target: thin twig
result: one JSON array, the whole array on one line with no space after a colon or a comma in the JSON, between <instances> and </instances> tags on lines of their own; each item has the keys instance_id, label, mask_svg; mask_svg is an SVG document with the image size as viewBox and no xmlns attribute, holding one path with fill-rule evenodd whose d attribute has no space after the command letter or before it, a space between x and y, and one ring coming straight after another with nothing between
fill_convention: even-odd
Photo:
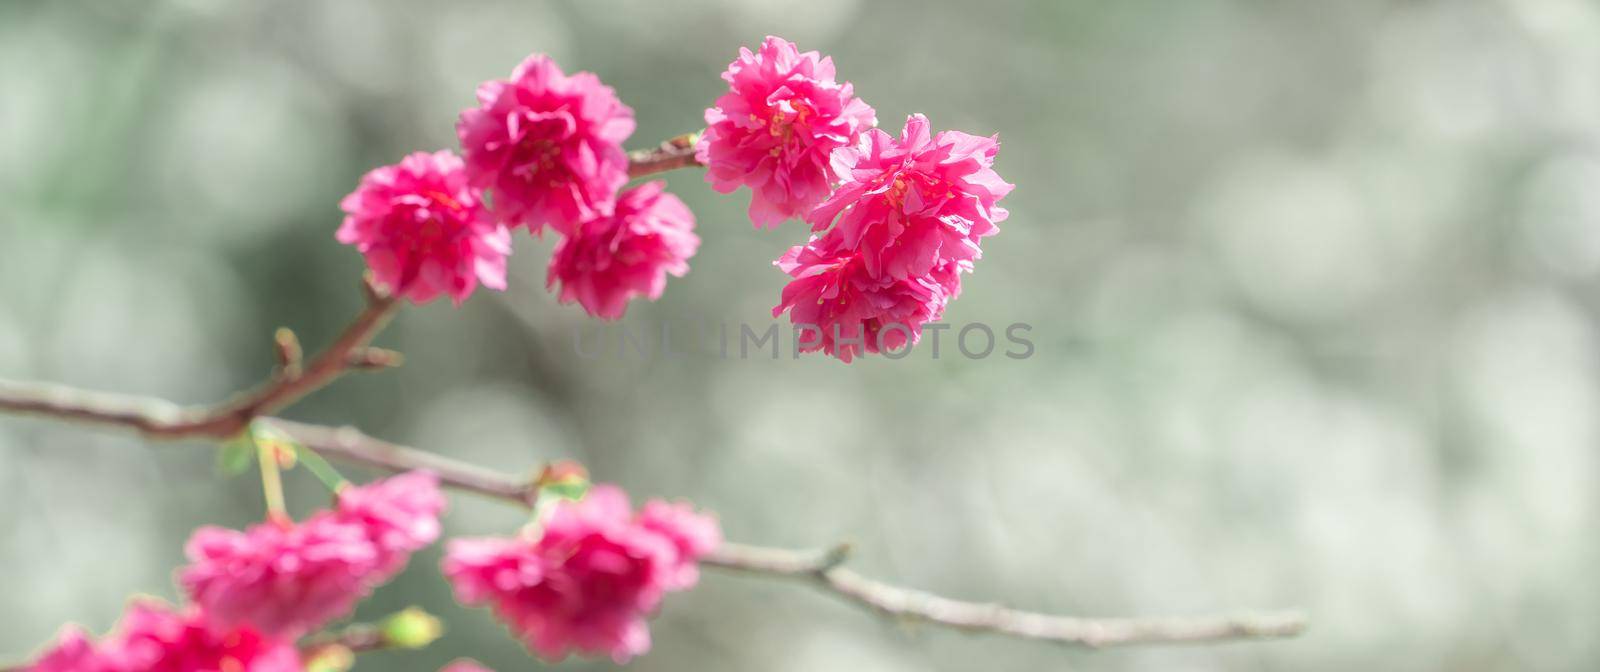
<instances>
[{"instance_id":1,"label":"thin twig","mask_svg":"<svg viewBox=\"0 0 1600 672\"><path fill-rule=\"evenodd\" d=\"M379 627L373 624L363 623L353 623L335 632L315 637L300 648L308 654L304 657L309 660L319 651L327 648L338 647L345 649L352 653L360 653L381 650L390 646Z\"/></svg>"},{"instance_id":2,"label":"thin twig","mask_svg":"<svg viewBox=\"0 0 1600 672\"><path fill-rule=\"evenodd\" d=\"M0 409L131 428L152 439L172 440L186 438L224 439L240 433L254 418L275 412L334 381L349 370L365 370L367 361L387 360L381 349L367 354L367 343L390 321L398 305L397 299L369 291L367 305L330 345L304 366L299 362L299 343L281 329L275 338L281 360L270 378L262 385L231 400L204 406L183 406L163 400L106 393L86 392L60 386L18 382L0 379Z\"/></svg>"},{"instance_id":3,"label":"thin twig","mask_svg":"<svg viewBox=\"0 0 1600 672\"><path fill-rule=\"evenodd\" d=\"M848 552L844 546L822 551L800 551L727 543L701 561L709 567L771 577L797 579L884 616L901 621L921 622L970 632L989 633L1088 647L1103 647L1142 644L1174 644L1291 637L1305 631L1305 616L1291 612L1205 616L1177 619L1118 618L1075 618L1028 612L991 604L962 601L872 580L842 566ZM297 441L331 459L392 472L431 469L446 486L530 507L536 491L532 478L509 475L421 450L373 438L352 427L338 428L307 424L276 418L261 418ZM166 426L172 405L160 400L98 395L59 387L0 381L0 409L137 429ZM145 432L155 438L179 438L169 433Z\"/></svg>"},{"instance_id":4,"label":"thin twig","mask_svg":"<svg viewBox=\"0 0 1600 672\"><path fill-rule=\"evenodd\" d=\"M389 472L400 472L424 468L437 475L442 483L454 488L512 502L531 509L538 496L533 476L519 478L433 453L377 439L353 427L332 427L295 422L279 418L264 418L265 422L318 453L335 460L372 467Z\"/></svg>"},{"instance_id":5,"label":"thin twig","mask_svg":"<svg viewBox=\"0 0 1600 672\"><path fill-rule=\"evenodd\" d=\"M1294 611L1185 618L1075 618L1022 611L998 605L961 601L873 580L841 566L845 550L841 547L827 552L802 552L746 546L729 543L702 560L703 564L726 569L804 580L893 620L928 623L969 632L990 633L1097 648L1138 644L1176 644L1291 637L1304 632L1306 617Z\"/></svg>"}]
</instances>

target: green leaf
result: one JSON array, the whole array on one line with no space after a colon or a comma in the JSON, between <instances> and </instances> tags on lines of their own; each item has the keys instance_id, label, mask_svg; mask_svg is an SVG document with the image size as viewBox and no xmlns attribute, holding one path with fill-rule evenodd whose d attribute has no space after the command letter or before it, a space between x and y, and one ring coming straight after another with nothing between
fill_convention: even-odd
<instances>
[{"instance_id":1,"label":"green leaf","mask_svg":"<svg viewBox=\"0 0 1600 672\"><path fill-rule=\"evenodd\" d=\"M248 471L255 460L257 448L254 437L250 431L245 431L234 437L229 439L222 443L218 452L216 466L219 474L228 477L238 476Z\"/></svg>"},{"instance_id":2,"label":"green leaf","mask_svg":"<svg viewBox=\"0 0 1600 672\"><path fill-rule=\"evenodd\" d=\"M312 472L327 489L334 493L337 493L350 484L327 460L313 450L303 445L295 444L296 452L299 462Z\"/></svg>"}]
</instances>

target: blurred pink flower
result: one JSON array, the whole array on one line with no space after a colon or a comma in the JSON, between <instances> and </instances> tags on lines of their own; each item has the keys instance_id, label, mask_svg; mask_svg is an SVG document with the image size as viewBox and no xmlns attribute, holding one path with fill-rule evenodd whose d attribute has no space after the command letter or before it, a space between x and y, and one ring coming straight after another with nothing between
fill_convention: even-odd
<instances>
[{"instance_id":1,"label":"blurred pink flower","mask_svg":"<svg viewBox=\"0 0 1600 672\"><path fill-rule=\"evenodd\" d=\"M756 226L775 227L786 219L802 217L826 197L837 178L828 158L835 149L854 144L862 131L876 125L875 111L853 95L852 85L836 83L833 62L814 51L801 53L793 43L770 35L755 53L744 47L722 76L731 87L705 114L707 128L697 145L697 158L708 167L706 179L719 192L730 193L743 184L752 190L748 216Z\"/></svg>"},{"instance_id":2,"label":"blurred pink flower","mask_svg":"<svg viewBox=\"0 0 1600 672\"><path fill-rule=\"evenodd\" d=\"M241 531L205 526L194 533L185 550L192 564L180 569L178 580L194 602L202 606L213 620L227 626L246 624L269 635L292 638L304 635L347 613L376 586L387 581L405 565L411 553L435 541L439 534L439 515L445 505L434 474L418 471L343 490L339 495L336 509L320 511L303 522L269 521Z\"/></svg>"},{"instance_id":3,"label":"blurred pink flower","mask_svg":"<svg viewBox=\"0 0 1600 672\"><path fill-rule=\"evenodd\" d=\"M302 669L298 651L290 639L269 637L247 627L232 628L216 624L209 615L193 607L175 610L158 603L146 601L132 604L122 622L120 632L108 646L121 661L122 669L132 672L297 672Z\"/></svg>"},{"instance_id":4,"label":"blurred pink flower","mask_svg":"<svg viewBox=\"0 0 1600 672\"><path fill-rule=\"evenodd\" d=\"M928 120L920 114L909 117L898 140L877 128L867 132L859 145L834 152L832 162L841 179L840 187L806 218L818 232L833 226L843 248L860 251L870 276L905 280L923 277L949 261L971 261L980 257L979 240L998 232L997 224L1009 214L996 204L1015 186L1003 181L992 167L998 148L998 140L948 130L931 137Z\"/></svg>"},{"instance_id":5,"label":"blurred pink flower","mask_svg":"<svg viewBox=\"0 0 1600 672\"><path fill-rule=\"evenodd\" d=\"M361 526L377 550L377 566L373 578L380 584L402 569L412 553L436 541L440 533L440 515L446 507L446 501L438 486L438 478L430 472L415 471L363 485L347 488L339 493L336 511L339 520Z\"/></svg>"},{"instance_id":6,"label":"blurred pink flower","mask_svg":"<svg viewBox=\"0 0 1600 672\"><path fill-rule=\"evenodd\" d=\"M69 627L63 631L54 647L28 668L28 672L300 672L302 666L298 653L291 640L266 637L251 629L219 627L194 607L175 609L151 600L139 600L130 604L117 630L95 645L78 629Z\"/></svg>"},{"instance_id":7,"label":"blurred pink flower","mask_svg":"<svg viewBox=\"0 0 1600 672\"><path fill-rule=\"evenodd\" d=\"M248 625L268 635L292 639L316 630L333 619L349 614L357 601L369 593L379 569L379 551L360 524L343 521L329 512L322 512L301 523L271 521L251 526L245 532L209 526L196 530L185 550L191 564L179 570L178 580L193 602L201 606L214 621L225 626Z\"/></svg>"},{"instance_id":8,"label":"blurred pink flower","mask_svg":"<svg viewBox=\"0 0 1600 672\"><path fill-rule=\"evenodd\" d=\"M657 608L665 592L687 588L682 564L696 560L677 545L683 540L691 553L720 538L720 532L707 530L702 520L691 520L692 513L680 510L662 511L658 505L649 525L634 516L626 495L615 486L597 485L580 502L562 502L553 509L538 536L455 540L449 545L443 567L459 601L470 606L489 605L532 650L548 660L561 660L571 653L609 656L619 664L647 651L651 642L645 618Z\"/></svg>"},{"instance_id":9,"label":"blurred pink flower","mask_svg":"<svg viewBox=\"0 0 1600 672\"><path fill-rule=\"evenodd\" d=\"M376 280L391 291L420 304L447 293L458 306L479 284L502 291L505 287L506 258L511 252L509 231L489 218L476 193L468 188L461 160L447 150L434 153L416 152L405 157L399 164L377 168L364 176L357 189L342 200L341 207L347 215L336 235L338 242L354 245L364 256Z\"/></svg>"},{"instance_id":10,"label":"blurred pink flower","mask_svg":"<svg viewBox=\"0 0 1600 672\"><path fill-rule=\"evenodd\" d=\"M662 536L671 541L677 553L678 561L667 586L669 590L687 589L698 582L698 560L722 543L721 528L715 518L699 513L688 503L671 503L659 500L647 501L637 517L639 525Z\"/></svg>"},{"instance_id":11,"label":"blurred pink flower","mask_svg":"<svg viewBox=\"0 0 1600 672\"><path fill-rule=\"evenodd\" d=\"M53 644L31 664L25 668L25 672L117 672L113 664L109 657L98 650L81 627L69 625L62 628Z\"/></svg>"},{"instance_id":12,"label":"blurred pink flower","mask_svg":"<svg viewBox=\"0 0 1600 672\"><path fill-rule=\"evenodd\" d=\"M491 191L492 211L508 226L524 225L537 234L548 224L565 234L574 222L610 213L617 190L628 180L628 159L621 146L636 128L632 110L618 100L613 90L588 71L567 76L548 56L532 55L515 69L510 79L485 82L478 90L479 107L464 110L456 127L472 185Z\"/></svg>"},{"instance_id":13,"label":"blurred pink flower","mask_svg":"<svg viewBox=\"0 0 1600 672\"><path fill-rule=\"evenodd\" d=\"M655 301L664 292L668 275L681 277L689 271L688 259L693 256L699 245L693 214L676 196L664 192L664 183L654 180L624 192L616 203L614 214L598 216L575 224L569 235L558 244L551 259L547 274L547 285L552 288L560 285L559 299L562 303L579 302L589 314L605 319L620 319L632 297L643 296Z\"/></svg>"},{"instance_id":14,"label":"blurred pink flower","mask_svg":"<svg viewBox=\"0 0 1600 672\"><path fill-rule=\"evenodd\" d=\"M452 662L440 670L440 672L493 672L493 671L470 659L463 659Z\"/></svg>"},{"instance_id":15,"label":"blurred pink flower","mask_svg":"<svg viewBox=\"0 0 1600 672\"><path fill-rule=\"evenodd\" d=\"M797 344L802 352L822 351L847 363L859 354L901 349L919 341L923 325L939 319L949 301L960 293L960 273L971 269L970 261L944 261L919 277L901 278L871 273L865 254L842 247L836 231L820 238L814 237L808 244L791 248L777 263L778 267L793 278L782 291L780 303L772 310L775 317L787 311L796 330Z\"/></svg>"}]
</instances>

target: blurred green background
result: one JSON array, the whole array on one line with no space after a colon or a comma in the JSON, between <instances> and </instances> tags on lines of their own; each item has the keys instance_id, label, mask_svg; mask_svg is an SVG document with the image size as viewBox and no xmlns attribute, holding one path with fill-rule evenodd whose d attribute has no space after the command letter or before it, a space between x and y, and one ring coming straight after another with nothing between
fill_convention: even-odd
<instances>
[{"instance_id":1,"label":"blurred green background","mask_svg":"<svg viewBox=\"0 0 1600 672\"><path fill-rule=\"evenodd\" d=\"M801 586L708 572L697 590L671 597L652 626L656 646L633 670L1589 670L1600 666L1597 495L1600 383L1600 4L1577 0L1262 2L1257 0L962 2L452 2L337 0L119 2L0 0L0 375L204 403L259 380L270 367L272 328L290 325L315 349L359 308L360 256L333 241L339 199L364 171L415 150L454 146L453 121L477 86L537 50L603 77L638 114L636 149L696 128L736 50L773 32L830 55L890 130L920 111L938 127L1001 135L1011 214L945 321L1034 324L1035 357L884 361L576 358L571 331L592 322L542 289L550 243L518 234L510 292L406 311L379 342L408 354L402 370L347 379L285 413L296 420L356 424L377 435L512 471L569 456L641 496L685 497L717 511L731 540L801 548L853 540L858 569L949 595L1076 615L1192 614L1246 607L1305 607L1314 627L1298 641L1094 653L887 623ZM23 656L68 620L106 629L130 592L171 595L187 532L204 523L243 526L262 515L254 479L220 480L205 445L149 445L127 435L4 417L0 422L0 654ZM745 195L718 197L694 170L666 178L697 214L704 246L658 304L634 304L625 323L644 328L687 315L761 324L785 280L768 262L806 236L800 224L754 232L744 217ZM423 653L364 657L357 670L429 671L466 654L501 670L541 668L484 613L453 606L432 548L360 611L370 618L415 602L448 619L449 636ZM447 534L506 533L522 520L517 510L456 496ZM295 473L290 498L300 512L324 500L314 478ZM609 661L568 661L563 669L610 669Z\"/></svg>"}]
</instances>

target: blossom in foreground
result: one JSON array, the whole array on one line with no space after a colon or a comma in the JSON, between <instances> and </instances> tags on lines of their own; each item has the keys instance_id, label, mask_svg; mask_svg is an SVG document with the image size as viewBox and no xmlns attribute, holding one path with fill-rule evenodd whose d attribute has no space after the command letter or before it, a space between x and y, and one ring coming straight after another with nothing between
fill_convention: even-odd
<instances>
[{"instance_id":1,"label":"blossom in foreground","mask_svg":"<svg viewBox=\"0 0 1600 672\"><path fill-rule=\"evenodd\" d=\"M923 325L938 320L949 302L960 292L960 273L971 270L970 261L947 261L931 269L924 275L902 279L883 274L873 275L863 253L839 248L832 232L827 236L812 239L808 244L792 248L776 264L793 278L782 291L780 303L773 310L774 318L787 311L796 329L797 344L802 352L822 351L847 363L860 354L903 349L919 341Z\"/></svg>"},{"instance_id":2,"label":"blossom in foreground","mask_svg":"<svg viewBox=\"0 0 1600 672\"><path fill-rule=\"evenodd\" d=\"M215 527L197 529L185 549L191 563L179 571L178 582L214 622L228 627L246 625L274 637L294 638L316 630L330 621L348 614L357 602L400 570L412 552L438 538L438 516L444 505L433 476L426 473L413 473L342 491L337 509L319 512L304 521L271 520L240 531Z\"/></svg>"},{"instance_id":3,"label":"blossom in foreground","mask_svg":"<svg viewBox=\"0 0 1600 672\"><path fill-rule=\"evenodd\" d=\"M98 643L92 642L77 628L65 629L54 647L28 668L29 672L299 672L302 668L298 653L291 640L265 636L249 628L219 627L194 607L176 609L154 601L141 600L131 603L115 632Z\"/></svg>"},{"instance_id":4,"label":"blossom in foreground","mask_svg":"<svg viewBox=\"0 0 1600 672\"><path fill-rule=\"evenodd\" d=\"M1002 180L992 168L999 140L952 131L931 135L929 121L920 114L909 117L899 139L875 128L867 132L858 146L838 150L832 158L841 181L839 188L806 217L818 232L833 226L842 247L859 251L871 276L909 279L927 276L936 267L950 262L971 261L980 257L979 241L998 232L997 224L1007 218L1007 211L997 204L1015 186Z\"/></svg>"},{"instance_id":5,"label":"blossom in foreground","mask_svg":"<svg viewBox=\"0 0 1600 672\"><path fill-rule=\"evenodd\" d=\"M621 146L636 128L632 111L592 73L580 72L568 77L549 57L535 54L519 65L509 79L484 82L477 91L479 106L462 112L457 127L470 181L476 188L490 190L494 214L509 227L524 225L537 234L548 224L565 233L578 221L609 213L617 191L628 179L628 159Z\"/></svg>"},{"instance_id":6,"label":"blossom in foreground","mask_svg":"<svg viewBox=\"0 0 1600 672\"><path fill-rule=\"evenodd\" d=\"M249 625L272 636L295 638L313 631L332 620L345 615L368 593L379 564L378 551L361 526L344 522L325 512L300 523L267 521L242 531L204 526L194 533L185 548L190 564L179 571L178 581L195 604L201 605L217 623L227 626Z\"/></svg>"},{"instance_id":7,"label":"blossom in foreground","mask_svg":"<svg viewBox=\"0 0 1600 672\"><path fill-rule=\"evenodd\" d=\"M377 556L376 576L385 581L404 566L411 554L437 540L441 528L439 518L447 503L439 488L437 475L426 471L414 471L365 485L346 488L339 493L336 510L339 520L362 527L375 549Z\"/></svg>"},{"instance_id":8,"label":"blossom in foreground","mask_svg":"<svg viewBox=\"0 0 1600 672\"><path fill-rule=\"evenodd\" d=\"M632 297L643 296L654 301L664 292L668 275L681 277L689 271L688 259L697 251L699 243L693 214L676 196L664 192L664 183L654 180L624 192L618 200L613 214L600 216L577 223L555 249L547 272L547 286L560 287L559 298L562 303L579 302L589 314L605 319L620 319Z\"/></svg>"},{"instance_id":9,"label":"blossom in foreground","mask_svg":"<svg viewBox=\"0 0 1600 672\"><path fill-rule=\"evenodd\" d=\"M337 241L355 246L364 256L377 282L420 305L444 294L460 305L479 284L499 291L505 288L506 257L511 253L509 230L491 220L476 193L468 187L461 159L448 151L411 153L395 165L377 168L364 176L357 189L340 202L346 217L336 235Z\"/></svg>"},{"instance_id":10,"label":"blossom in foreground","mask_svg":"<svg viewBox=\"0 0 1600 672\"><path fill-rule=\"evenodd\" d=\"M619 664L647 651L651 644L646 618L656 610L665 592L690 588L694 579L684 570L721 538L714 520L681 508L659 509L647 516L635 516L625 495L618 487L601 485L592 489L581 501L558 503L544 523L542 531L511 538L459 539L449 545L443 567L459 601L470 606L491 606L499 618L536 653L549 660L561 660L571 653L609 656Z\"/></svg>"},{"instance_id":11,"label":"blossom in foreground","mask_svg":"<svg viewBox=\"0 0 1600 672\"><path fill-rule=\"evenodd\" d=\"M25 669L26 672L111 672L115 670L109 656L98 650L88 636L81 628L74 625L68 625L61 630L54 643L36 660Z\"/></svg>"},{"instance_id":12,"label":"blossom in foreground","mask_svg":"<svg viewBox=\"0 0 1600 672\"><path fill-rule=\"evenodd\" d=\"M756 226L775 227L786 219L802 217L826 197L837 177L829 161L833 150L855 144L862 131L876 125L875 110L853 95L852 84L836 82L833 62L814 51L801 53L794 43L770 35L755 53L744 47L722 76L730 87L705 114L706 128L697 145L697 158L708 167L706 178L718 192L729 193L744 185L752 190L748 216Z\"/></svg>"},{"instance_id":13,"label":"blossom in foreground","mask_svg":"<svg viewBox=\"0 0 1600 672\"><path fill-rule=\"evenodd\" d=\"M666 538L674 545L679 559L667 585L668 590L687 589L698 582L698 563L693 561L717 548L723 541L720 526L715 519L699 513L688 503L652 500L647 502L637 515L639 525Z\"/></svg>"}]
</instances>

